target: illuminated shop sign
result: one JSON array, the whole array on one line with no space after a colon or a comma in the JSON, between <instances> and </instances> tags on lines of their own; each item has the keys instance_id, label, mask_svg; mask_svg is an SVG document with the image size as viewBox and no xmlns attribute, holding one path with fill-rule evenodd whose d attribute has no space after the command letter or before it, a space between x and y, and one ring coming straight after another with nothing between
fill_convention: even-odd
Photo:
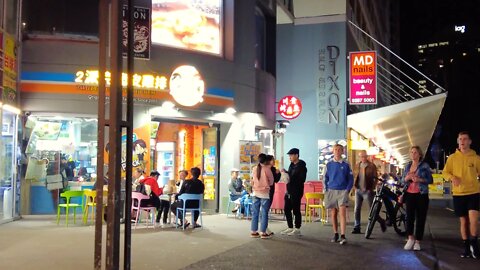
<instances>
[{"instance_id":1,"label":"illuminated shop sign","mask_svg":"<svg viewBox=\"0 0 480 270\"><path fill-rule=\"evenodd\" d=\"M278 106L278 111L282 117L289 120L297 118L300 114L302 110L302 105L301 100L294 96L285 96L279 101Z\"/></svg>"},{"instance_id":2,"label":"illuminated shop sign","mask_svg":"<svg viewBox=\"0 0 480 270\"><path fill-rule=\"evenodd\" d=\"M350 105L373 104L377 104L377 100L376 59L376 52L371 51L369 52L351 52L349 60L350 60Z\"/></svg>"},{"instance_id":3,"label":"illuminated shop sign","mask_svg":"<svg viewBox=\"0 0 480 270\"><path fill-rule=\"evenodd\" d=\"M140 75L135 73L133 76L133 86L137 88L143 88L158 89L163 90L167 89L167 78L164 76L162 76L147 74ZM99 77L99 70L85 70L83 71L77 71L75 77L75 82L85 84L98 85ZM105 75L106 86L110 86L111 82L111 72L107 71L106 70ZM128 77L127 73L122 73L122 86L127 88L128 82L127 84Z\"/></svg>"},{"instance_id":4,"label":"illuminated shop sign","mask_svg":"<svg viewBox=\"0 0 480 270\"><path fill-rule=\"evenodd\" d=\"M221 54L222 34L222 0L152 0L152 43L191 50L200 51L215 54Z\"/></svg>"},{"instance_id":5,"label":"illuminated shop sign","mask_svg":"<svg viewBox=\"0 0 480 270\"><path fill-rule=\"evenodd\" d=\"M193 106L199 103L203 102L203 98L205 91L205 83L197 69L192 66L184 65L176 68L172 73L168 81L167 76L147 74L133 74L132 83L134 87L138 89L140 88L162 90L167 90L170 85L170 94L178 104L185 106ZM97 86L99 81L99 70L85 70L83 71L77 71L75 75L75 82L78 83ZM105 71L105 81L107 86L110 86L111 82L111 71ZM127 87L128 73L122 73L122 86Z\"/></svg>"},{"instance_id":6,"label":"illuminated shop sign","mask_svg":"<svg viewBox=\"0 0 480 270\"><path fill-rule=\"evenodd\" d=\"M457 32L465 33L466 29L466 26L465 25L457 26L455 24L454 28L456 33Z\"/></svg>"},{"instance_id":7,"label":"illuminated shop sign","mask_svg":"<svg viewBox=\"0 0 480 270\"><path fill-rule=\"evenodd\" d=\"M200 74L196 68L192 66L185 66L187 65L178 67L174 70L170 78L170 93L175 100L177 102L181 105L186 106L193 106L199 103L203 102L203 97L205 90L205 84Z\"/></svg>"}]
</instances>

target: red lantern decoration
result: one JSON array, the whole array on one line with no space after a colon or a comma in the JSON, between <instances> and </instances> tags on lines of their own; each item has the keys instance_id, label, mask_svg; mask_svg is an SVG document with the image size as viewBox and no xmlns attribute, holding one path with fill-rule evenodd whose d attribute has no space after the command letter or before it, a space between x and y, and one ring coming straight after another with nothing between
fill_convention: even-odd
<instances>
[{"instance_id":1,"label":"red lantern decoration","mask_svg":"<svg viewBox=\"0 0 480 270\"><path fill-rule=\"evenodd\" d=\"M278 103L278 108L277 106L278 111L282 117L288 120L294 119L298 117L300 114L302 110L302 105L301 100L294 96L284 96Z\"/></svg>"}]
</instances>

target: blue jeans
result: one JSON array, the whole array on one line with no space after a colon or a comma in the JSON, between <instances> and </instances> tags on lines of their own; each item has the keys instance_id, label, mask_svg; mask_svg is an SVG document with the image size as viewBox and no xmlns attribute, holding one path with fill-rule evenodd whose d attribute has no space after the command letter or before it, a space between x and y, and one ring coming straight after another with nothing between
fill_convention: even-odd
<instances>
[{"instance_id":1,"label":"blue jeans","mask_svg":"<svg viewBox=\"0 0 480 270\"><path fill-rule=\"evenodd\" d=\"M357 189L355 192L355 206L354 211L355 219L354 228L359 229L360 229L361 211L362 205L364 200L367 200L369 203L369 207L371 208L375 194L374 191L368 191L363 192Z\"/></svg>"},{"instance_id":2,"label":"blue jeans","mask_svg":"<svg viewBox=\"0 0 480 270\"><path fill-rule=\"evenodd\" d=\"M261 225L260 230L263 234L265 232L268 226L268 213L267 213L271 203L269 199L265 199L259 198L254 196L253 198L252 196L252 216L251 231L255 232L258 231L258 226L259 216L261 220ZM260 211L262 211L262 213L260 216Z\"/></svg>"}]
</instances>

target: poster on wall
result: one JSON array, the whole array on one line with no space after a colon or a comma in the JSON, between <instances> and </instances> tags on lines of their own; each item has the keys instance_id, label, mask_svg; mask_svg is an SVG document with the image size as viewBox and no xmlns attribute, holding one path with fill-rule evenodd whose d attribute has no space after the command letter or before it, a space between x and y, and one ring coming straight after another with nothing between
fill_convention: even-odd
<instances>
[{"instance_id":1,"label":"poster on wall","mask_svg":"<svg viewBox=\"0 0 480 270\"><path fill-rule=\"evenodd\" d=\"M150 59L150 39L151 35L150 26L150 9L141 7L134 7L134 44L133 49L135 58L140 59L146 60ZM127 57L128 49L128 6L123 4L122 16L123 14L122 32L123 38L122 42L123 52L123 57Z\"/></svg>"},{"instance_id":2,"label":"poster on wall","mask_svg":"<svg viewBox=\"0 0 480 270\"><path fill-rule=\"evenodd\" d=\"M143 168L146 174L148 175L150 168L150 153L148 152L150 148L150 123L140 127L134 128L133 132L132 143L132 153L133 151L132 160L132 168ZM126 165L126 142L127 137L125 133L121 136L121 155L122 177L125 177ZM107 141L104 152L104 163L108 164L110 146Z\"/></svg>"},{"instance_id":3,"label":"poster on wall","mask_svg":"<svg viewBox=\"0 0 480 270\"><path fill-rule=\"evenodd\" d=\"M343 139L338 139L340 140L318 140L318 166L319 180L323 180L323 178L325 174L326 164L333 159L333 149L334 145L339 144L343 146L344 150L342 156L343 160L347 158L346 154L347 152L347 141Z\"/></svg>"},{"instance_id":4,"label":"poster on wall","mask_svg":"<svg viewBox=\"0 0 480 270\"><path fill-rule=\"evenodd\" d=\"M222 34L222 0L152 0L152 43L191 50L204 52L218 55L221 54Z\"/></svg>"},{"instance_id":5,"label":"poster on wall","mask_svg":"<svg viewBox=\"0 0 480 270\"><path fill-rule=\"evenodd\" d=\"M350 52L349 62L350 60L350 105L364 105L377 104L377 93L376 64L377 66L376 57L376 51L370 51L366 52Z\"/></svg>"},{"instance_id":6,"label":"poster on wall","mask_svg":"<svg viewBox=\"0 0 480 270\"><path fill-rule=\"evenodd\" d=\"M14 37L7 34L3 32L3 72L2 76L3 80L3 87L2 102L5 104L9 104L16 105L17 91L17 78L16 55L16 43Z\"/></svg>"},{"instance_id":7,"label":"poster on wall","mask_svg":"<svg viewBox=\"0 0 480 270\"><path fill-rule=\"evenodd\" d=\"M214 126L213 128L206 128L202 130L203 136L203 179L205 187L204 196L204 200L215 200L216 189L215 184L217 164L217 130Z\"/></svg>"},{"instance_id":8,"label":"poster on wall","mask_svg":"<svg viewBox=\"0 0 480 270\"><path fill-rule=\"evenodd\" d=\"M255 141L240 141L240 166L239 171L240 169L239 177L243 179L250 179L252 172L252 168L257 165L258 161L258 156L261 152L263 146L261 142Z\"/></svg>"}]
</instances>

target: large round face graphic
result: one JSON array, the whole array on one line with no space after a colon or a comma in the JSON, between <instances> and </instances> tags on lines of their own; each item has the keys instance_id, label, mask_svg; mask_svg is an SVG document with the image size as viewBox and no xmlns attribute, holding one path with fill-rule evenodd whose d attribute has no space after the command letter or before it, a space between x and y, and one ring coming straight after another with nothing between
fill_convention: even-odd
<instances>
[{"instance_id":1,"label":"large round face graphic","mask_svg":"<svg viewBox=\"0 0 480 270\"><path fill-rule=\"evenodd\" d=\"M193 106L203 101L203 97L205 89L205 84L199 73L195 67L191 66L184 65L179 67L174 70L170 78L169 87L170 85L170 93L178 104L185 106Z\"/></svg>"}]
</instances>

